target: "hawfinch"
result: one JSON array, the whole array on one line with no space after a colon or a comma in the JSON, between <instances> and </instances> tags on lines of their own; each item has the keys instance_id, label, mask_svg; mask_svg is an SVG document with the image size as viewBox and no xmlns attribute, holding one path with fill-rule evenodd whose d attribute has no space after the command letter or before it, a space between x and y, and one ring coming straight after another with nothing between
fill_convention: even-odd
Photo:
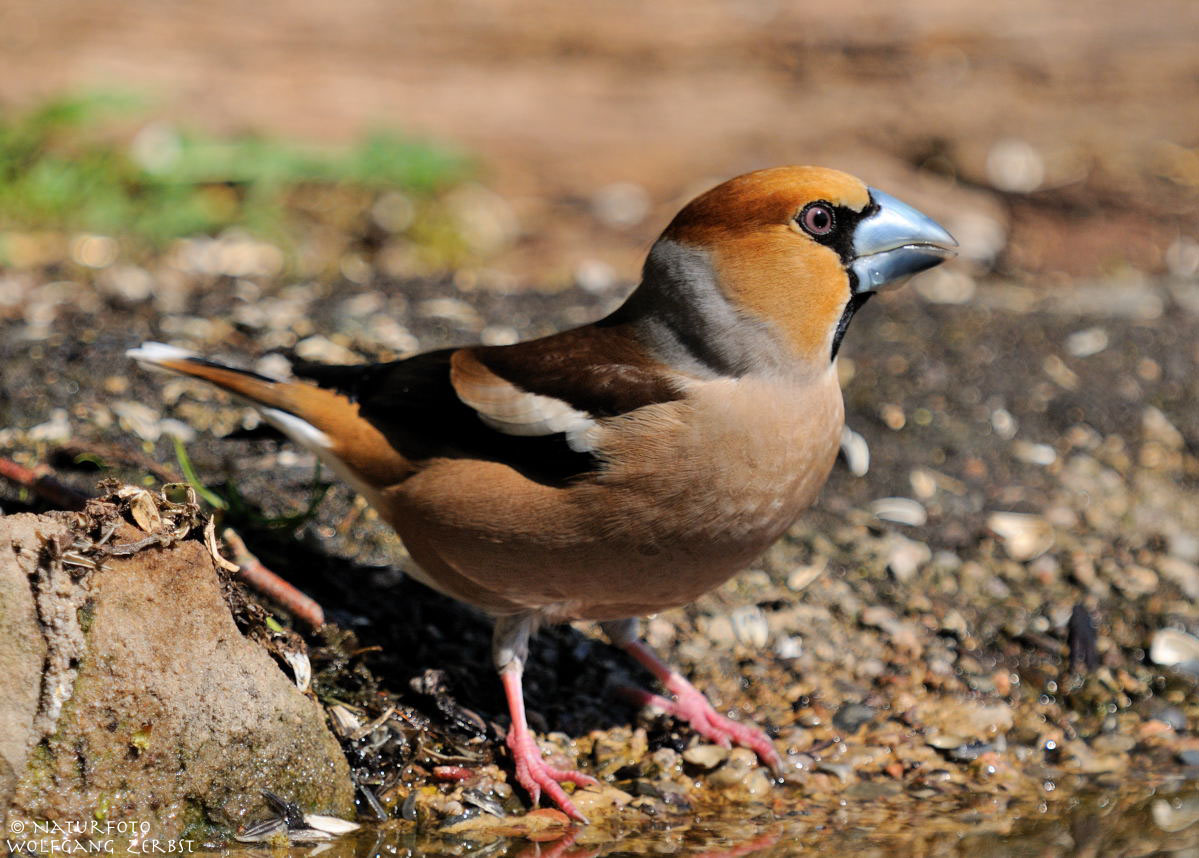
<instances>
[{"instance_id":1,"label":"hawfinch","mask_svg":"<svg viewBox=\"0 0 1199 858\"><path fill-rule=\"evenodd\" d=\"M782 761L765 733L717 713L698 689L660 660L638 636L636 618L686 604L751 563L814 501L836 460L843 423L843 402L834 362L850 319L876 290L952 257L957 242L942 227L911 207L845 173L816 167L780 167L735 177L686 204L650 249L639 288L612 315L580 328L508 346L450 348L374 365L304 367L308 381L285 381L225 366L167 345L150 342L128 353L141 363L210 382L247 401L294 442L312 451L366 498L397 533L418 565L411 573L433 588L495 616L493 655L512 715L507 739L517 778L536 804L543 790L566 814L583 819L560 783L594 784L592 777L548 766L527 724L521 691L530 635L542 624L590 619L660 681L673 699L647 696L713 742L746 746L777 771Z\"/></svg>"}]
</instances>

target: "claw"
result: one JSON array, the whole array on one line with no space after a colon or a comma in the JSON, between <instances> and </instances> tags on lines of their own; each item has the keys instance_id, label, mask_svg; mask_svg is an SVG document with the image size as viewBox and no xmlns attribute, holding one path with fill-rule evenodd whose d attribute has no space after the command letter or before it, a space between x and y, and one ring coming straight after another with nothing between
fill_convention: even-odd
<instances>
[{"instance_id":1,"label":"claw","mask_svg":"<svg viewBox=\"0 0 1199 858\"><path fill-rule=\"evenodd\" d=\"M543 791L550 800L569 816L585 824L589 821L576 807L561 786L562 782L574 783L579 786L590 786L599 784L597 780L579 771L558 769L548 765L531 733L526 730L510 730L507 739L507 744L512 754L515 766L516 779L529 794L533 805L537 805Z\"/></svg>"}]
</instances>

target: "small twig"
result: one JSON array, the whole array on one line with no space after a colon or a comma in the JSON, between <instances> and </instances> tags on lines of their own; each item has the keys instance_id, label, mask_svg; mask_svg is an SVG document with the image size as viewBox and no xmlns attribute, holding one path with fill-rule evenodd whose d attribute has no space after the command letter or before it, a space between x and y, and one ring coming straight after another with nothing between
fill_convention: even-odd
<instances>
[{"instance_id":1,"label":"small twig","mask_svg":"<svg viewBox=\"0 0 1199 858\"><path fill-rule=\"evenodd\" d=\"M83 508L90 497L62 483L55 477L47 466L39 466L34 469L27 468L9 459L0 458L0 477L32 492L56 507L69 510L78 510Z\"/></svg>"},{"instance_id":2,"label":"small twig","mask_svg":"<svg viewBox=\"0 0 1199 858\"><path fill-rule=\"evenodd\" d=\"M318 603L262 564L248 549L239 535L230 528L226 528L221 535L239 568L239 576L252 588L283 606L292 615L316 630L325 624L324 611Z\"/></svg>"},{"instance_id":3,"label":"small twig","mask_svg":"<svg viewBox=\"0 0 1199 858\"><path fill-rule=\"evenodd\" d=\"M126 557L134 555L145 549L156 545L169 546L177 537L171 533L153 534L137 541L101 546L97 546L103 554L115 557Z\"/></svg>"}]
</instances>

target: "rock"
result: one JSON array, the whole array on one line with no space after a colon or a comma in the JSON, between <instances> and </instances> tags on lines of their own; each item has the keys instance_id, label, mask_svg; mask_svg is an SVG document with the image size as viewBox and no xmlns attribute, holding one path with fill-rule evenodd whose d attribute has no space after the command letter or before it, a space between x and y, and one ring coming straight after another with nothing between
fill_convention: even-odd
<instances>
[{"instance_id":1,"label":"rock","mask_svg":"<svg viewBox=\"0 0 1199 858\"><path fill-rule=\"evenodd\" d=\"M847 703L842 705L834 715L832 720L833 726L851 736L873 719L876 713L873 708L859 703Z\"/></svg>"},{"instance_id":2,"label":"rock","mask_svg":"<svg viewBox=\"0 0 1199 858\"><path fill-rule=\"evenodd\" d=\"M1166 556L1159 559L1157 563L1157 569L1160 575L1175 583L1188 599L1194 601L1199 599L1199 566L1173 556Z\"/></svg>"},{"instance_id":3,"label":"rock","mask_svg":"<svg viewBox=\"0 0 1199 858\"><path fill-rule=\"evenodd\" d=\"M827 565L824 561L796 568L789 573L786 582L788 588L793 591L799 592L804 590L822 576L826 570Z\"/></svg>"},{"instance_id":4,"label":"rock","mask_svg":"<svg viewBox=\"0 0 1199 858\"><path fill-rule=\"evenodd\" d=\"M615 787L602 783L595 786L589 786L575 791L572 796L572 800L580 812L592 818L612 812L624 807L633 800L633 796Z\"/></svg>"},{"instance_id":5,"label":"rock","mask_svg":"<svg viewBox=\"0 0 1199 858\"><path fill-rule=\"evenodd\" d=\"M1168 247L1164 255L1164 259L1167 269L1173 277L1180 279L1194 278L1199 272L1199 241L1186 237L1179 237Z\"/></svg>"},{"instance_id":6,"label":"rock","mask_svg":"<svg viewBox=\"0 0 1199 858\"><path fill-rule=\"evenodd\" d=\"M864 781L851 786L845 791L844 796L847 800L862 801L882 799L900 794L903 789L903 784L893 781Z\"/></svg>"},{"instance_id":7,"label":"rock","mask_svg":"<svg viewBox=\"0 0 1199 858\"><path fill-rule=\"evenodd\" d=\"M1142 415L1142 429L1145 439L1149 441L1154 441L1171 450L1182 450L1185 445L1185 439L1182 434L1162 411L1155 407L1147 406Z\"/></svg>"},{"instance_id":8,"label":"rock","mask_svg":"<svg viewBox=\"0 0 1199 858\"><path fill-rule=\"evenodd\" d=\"M987 528L1001 539L1009 556L1018 561L1026 561L1034 559L1053 547L1054 537L1052 526L1040 516L1029 514L1006 512L991 513L987 520Z\"/></svg>"},{"instance_id":9,"label":"rock","mask_svg":"<svg viewBox=\"0 0 1199 858\"><path fill-rule=\"evenodd\" d=\"M730 612L729 618L735 637L740 643L758 649L764 648L769 640L769 625L764 612L756 605L749 605L737 608Z\"/></svg>"},{"instance_id":10,"label":"rock","mask_svg":"<svg viewBox=\"0 0 1199 858\"><path fill-rule=\"evenodd\" d=\"M977 285L975 279L959 267L952 268L939 268L925 276L916 280L914 288L924 299L932 303L943 304L966 304L974 297ZM990 258L994 256L992 245L991 236L986 236L981 243L985 246L980 253L973 254L974 258ZM1004 240L1002 226L999 230L1000 248Z\"/></svg>"},{"instance_id":11,"label":"rock","mask_svg":"<svg viewBox=\"0 0 1199 858\"><path fill-rule=\"evenodd\" d=\"M753 782L750 778L751 773L758 768L758 759L754 753L745 748L734 748L730 752L724 765L714 771L708 778L708 782L714 787L720 789L730 789L736 787L744 788L752 786Z\"/></svg>"},{"instance_id":12,"label":"rock","mask_svg":"<svg viewBox=\"0 0 1199 858\"><path fill-rule=\"evenodd\" d=\"M1025 140L1017 138L1004 138L995 142L988 153L986 163L987 176L992 185L999 190L1011 193L1029 193L1041 186L1045 176L1045 165L1042 156L1034 146Z\"/></svg>"},{"instance_id":13,"label":"rock","mask_svg":"<svg viewBox=\"0 0 1199 858\"><path fill-rule=\"evenodd\" d=\"M1109 337L1105 328L1097 326L1077 331L1069 335L1065 341L1066 351L1074 357L1088 357L1100 353L1109 346Z\"/></svg>"},{"instance_id":14,"label":"rock","mask_svg":"<svg viewBox=\"0 0 1199 858\"><path fill-rule=\"evenodd\" d=\"M1119 733L1105 733L1095 737L1090 746L1097 752L1103 754L1125 754L1132 750L1137 744L1136 739L1130 735Z\"/></svg>"},{"instance_id":15,"label":"rock","mask_svg":"<svg viewBox=\"0 0 1199 858\"><path fill-rule=\"evenodd\" d=\"M1152 805L1151 812L1154 822L1160 830L1167 832L1180 832L1199 822L1199 798L1189 796L1185 798L1170 800L1164 798L1158 799Z\"/></svg>"},{"instance_id":16,"label":"rock","mask_svg":"<svg viewBox=\"0 0 1199 858\"><path fill-rule=\"evenodd\" d=\"M0 652L0 676L4 693L0 695L0 760L14 775L24 770L27 757L37 739L33 727L39 708L39 690L42 684L43 667L47 662L47 643L39 631L37 608L27 575L17 564L16 557L24 541L30 544L35 537L34 527L47 537L66 534L66 527L62 523L25 516L10 516L0 519ZM0 780L0 818L7 806L15 783Z\"/></svg>"},{"instance_id":17,"label":"rock","mask_svg":"<svg viewBox=\"0 0 1199 858\"><path fill-rule=\"evenodd\" d=\"M1016 458L1027 463L1043 466L1052 465L1057 459L1056 451L1051 445L1020 440L1015 440L1012 444L1012 451Z\"/></svg>"},{"instance_id":18,"label":"rock","mask_svg":"<svg viewBox=\"0 0 1199 858\"><path fill-rule=\"evenodd\" d=\"M268 789L307 810L346 818L354 815L353 789L343 752L326 727L320 705L300 693L263 648L240 634L225 602L214 561L203 541L188 538L168 548L153 547L127 557L106 558L98 569L56 562L52 540L78 525L74 515L57 514L45 516L19 515L0 518L0 719L0 752L15 774L15 785L0 800L10 819L84 820L104 812L108 821L133 820L150 824L149 837L168 839L209 826L232 829L263 808L262 789ZM146 536L143 532L122 524L110 541L123 544ZM45 688L39 702L28 689Z\"/></svg>"},{"instance_id":19,"label":"rock","mask_svg":"<svg viewBox=\"0 0 1199 858\"><path fill-rule=\"evenodd\" d=\"M927 513L923 505L915 500L903 497L888 497L875 500L870 505L870 510L877 519L915 527L923 526L927 521Z\"/></svg>"},{"instance_id":20,"label":"rock","mask_svg":"<svg viewBox=\"0 0 1199 858\"><path fill-rule=\"evenodd\" d=\"M915 712L915 722L923 727L930 737L945 737L940 743L955 747L973 740L988 741L1012 728L1014 719L1012 707L1005 702L1000 701L985 703L968 700L931 699L918 705Z\"/></svg>"},{"instance_id":21,"label":"rock","mask_svg":"<svg viewBox=\"0 0 1199 858\"><path fill-rule=\"evenodd\" d=\"M730 752L727 748L711 744L702 744L686 749L682 754L683 760L690 765L706 771L714 769L726 760Z\"/></svg>"},{"instance_id":22,"label":"rock","mask_svg":"<svg viewBox=\"0 0 1199 858\"><path fill-rule=\"evenodd\" d=\"M898 581L905 582L912 580L920 568L931 560L933 554L927 544L896 534L891 534L887 552L887 567Z\"/></svg>"},{"instance_id":23,"label":"rock","mask_svg":"<svg viewBox=\"0 0 1199 858\"><path fill-rule=\"evenodd\" d=\"M856 476L864 476L869 472L870 454L869 446L864 437L847 426L843 426L840 445L842 455L850 472Z\"/></svg>"},{"instance_id":24,"label":"rock","mask_svg":"<svg viewBox=\"0 0 1199 858\"><path fill-rule=\"evenodd\" d=\"M1188 672L1199 672L1194 668L1199 668L1199 638L1173 628L1163 628L1155 633L1151 642L1149 654L1152 661L1157 665L1179 667L1185 669L1190 668Z\"/></svg>"}]
</instances>

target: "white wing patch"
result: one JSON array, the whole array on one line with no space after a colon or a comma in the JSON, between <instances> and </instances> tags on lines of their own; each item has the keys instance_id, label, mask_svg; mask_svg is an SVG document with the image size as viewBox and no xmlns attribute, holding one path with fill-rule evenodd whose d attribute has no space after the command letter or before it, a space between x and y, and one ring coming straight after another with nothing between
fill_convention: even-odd
<instances>
[{"instance_id":1,"label":"white wing patch","mask_svg":"<svg viewBox=\"0 0 1199 858\"><path fill-rule=\"evenodd\" d=\"M589 413L576 409L560 399L525 391L496 375L463 350L454 355L451 366L451 381L460 400L478 413L484 423L499 432L515 436L539 436L564 433L571 449L577 452L591 452L593 448L588 435L597 423Z\"/></svg>"}]
</instances>

